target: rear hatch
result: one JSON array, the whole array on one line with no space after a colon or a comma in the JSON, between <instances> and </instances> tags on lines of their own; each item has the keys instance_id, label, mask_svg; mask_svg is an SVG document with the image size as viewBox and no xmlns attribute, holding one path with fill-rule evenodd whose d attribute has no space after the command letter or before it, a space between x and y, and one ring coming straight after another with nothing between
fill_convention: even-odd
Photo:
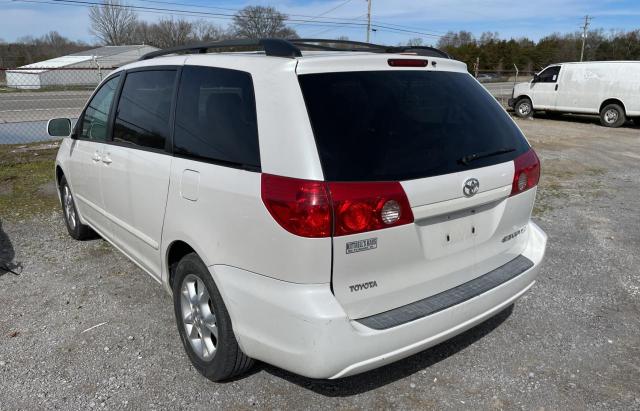
<instances>
[{"instance_id":1,"label":"rear hatch","mask_svg":"<svg viewBox=\"0 0 640 411\"><path fill-rule=\"evenodd\" d=\"M480 276L512 260L522 252L526 241L524 230L529 220L536 188L512 195L517 159L530 156L532 152L522 133L490 94L465 71L443 71L432 65L414 69L390 67L386 59L379 59L379 67L369 61L367 71L343 70L319 72L299 70L299 80L313 129L325 180L362 185L358 191L375 190L374 182L399 182L405 194L413 219L406 224L352 234L334 232L332 284L334 294L351 318L358 319L393 309L442 292Z\"/></svg>"}]
</instances>

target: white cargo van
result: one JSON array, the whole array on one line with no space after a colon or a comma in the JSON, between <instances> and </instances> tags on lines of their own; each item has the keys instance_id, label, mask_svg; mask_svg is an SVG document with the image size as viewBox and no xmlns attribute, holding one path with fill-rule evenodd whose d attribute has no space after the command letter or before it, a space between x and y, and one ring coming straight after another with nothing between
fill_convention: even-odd
<instances>
[{"instance_id":1,"label":"white cargo van","mask_svg":"<svg viewBox=\"0 0 640 411\"><path fill-rule=\"evenodd\" d=\"M514 86L512 97L509 101L509 106L514 108L516 115L520 117L530 117L536 111L584 114L599 114L602 125L609 127L618 127L624 124L628 118L635 118L636 123L640 121L640 61L607 61L601 62L562 63L548 66L528 83L519 83Z\"/></svg>"}]
</instances>

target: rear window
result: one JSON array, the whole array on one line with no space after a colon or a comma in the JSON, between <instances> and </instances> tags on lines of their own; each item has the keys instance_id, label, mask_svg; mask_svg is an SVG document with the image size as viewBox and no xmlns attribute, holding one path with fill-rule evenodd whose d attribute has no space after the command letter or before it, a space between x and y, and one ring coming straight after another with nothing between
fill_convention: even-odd
<instances>
[{"instance_id":1,"label":"rear window","mask_svg":"<svg viewBox=\"0 0 640 411\"><path fill-rule=\"evenodd\" d=\"M528 144L516 126L488 92L466 73L406 71L395 71L330 73L300 75L299 79L313 129L325 179L333 181L370 181L405 180L435 176L496 164L512 160L529 149ZM477 154L480 158L470 159L472 154Z\"/></svg>"}]
</instances>

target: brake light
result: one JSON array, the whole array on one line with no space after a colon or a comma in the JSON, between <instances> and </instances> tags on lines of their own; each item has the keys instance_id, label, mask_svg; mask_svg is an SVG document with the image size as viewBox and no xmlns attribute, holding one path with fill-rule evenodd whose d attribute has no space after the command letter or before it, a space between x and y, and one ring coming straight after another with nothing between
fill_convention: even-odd
<instances>
[{"instance_id":1,"label":"brake light","mask_svg":"<svg viewBox=\"0 0 640 411\"><path fill-rule=\"evenodd\" d=\"M388 59L389 66L394 67L426 67L428 64L428 60L420 59Z\"/></svg>"},{"instance_id":2,"label":"brake light","mask_svg":"<svg viewBox=\"0 0 640 411\"><path fill-rule=\"evenodd\" d=\"M531 149L514 160L515 170L512 186L511 196L521 193L529 189L534 187L538 184L540 176L540 162L534 150Z\"/></svg>"},{"instance_id":3,"label":"brake light","mask_svg":"<svg viewBox=\"0 0 640 411\"><path fill-rule=\"evenodd\" d=\"M262 174L261 187L261 194L263 202L272 216L283 228L292 233L304 237L327 237L331 235L331 208L325 182L303 180L266 174Z\"/></svg>"},{"instance_id":4,"label":"brake light","mask_svg":"<svg viewBox=\"0 0 640 411\"><path fill-rule=\"evenodd\" d=\"M362 182L354 183L328 182L334 213L334 236L340 236L375 230L406 224L413 222L413 215L406 195L399 182Z\"/></svg>"},{"instance_id":5,"label":"brake light","mask_svg":"<svg viewBox=\"0 0 640 411\"><path fill-rule=\"evenodd\" d=\"M361 183L325 182L297 179L266 174L262 174L262 182L261 193L264 204L276 222L289 232L299 236L312 238L347 235L413 223L413 215L406 195L399 182L365 182Z\"/></svg>"}]
</instances>

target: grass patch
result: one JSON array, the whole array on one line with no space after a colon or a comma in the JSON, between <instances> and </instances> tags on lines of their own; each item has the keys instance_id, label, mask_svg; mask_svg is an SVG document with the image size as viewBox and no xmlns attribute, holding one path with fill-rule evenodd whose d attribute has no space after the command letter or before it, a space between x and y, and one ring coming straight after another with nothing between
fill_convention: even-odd
<instances>
[{"instance_id":1,"label":"grass patch","mask_svg":"<svg viewBox=\"0 0 640 411\"><path fill-rule=\"evenodd\" d=\"M18 218L50 211L58 207L58 202L55 191L52 187L54 183L54 161L58 146L50 143L38 143L26 145L0 145L0 216L4 218Z\"/></svg>"}]
</instances>

